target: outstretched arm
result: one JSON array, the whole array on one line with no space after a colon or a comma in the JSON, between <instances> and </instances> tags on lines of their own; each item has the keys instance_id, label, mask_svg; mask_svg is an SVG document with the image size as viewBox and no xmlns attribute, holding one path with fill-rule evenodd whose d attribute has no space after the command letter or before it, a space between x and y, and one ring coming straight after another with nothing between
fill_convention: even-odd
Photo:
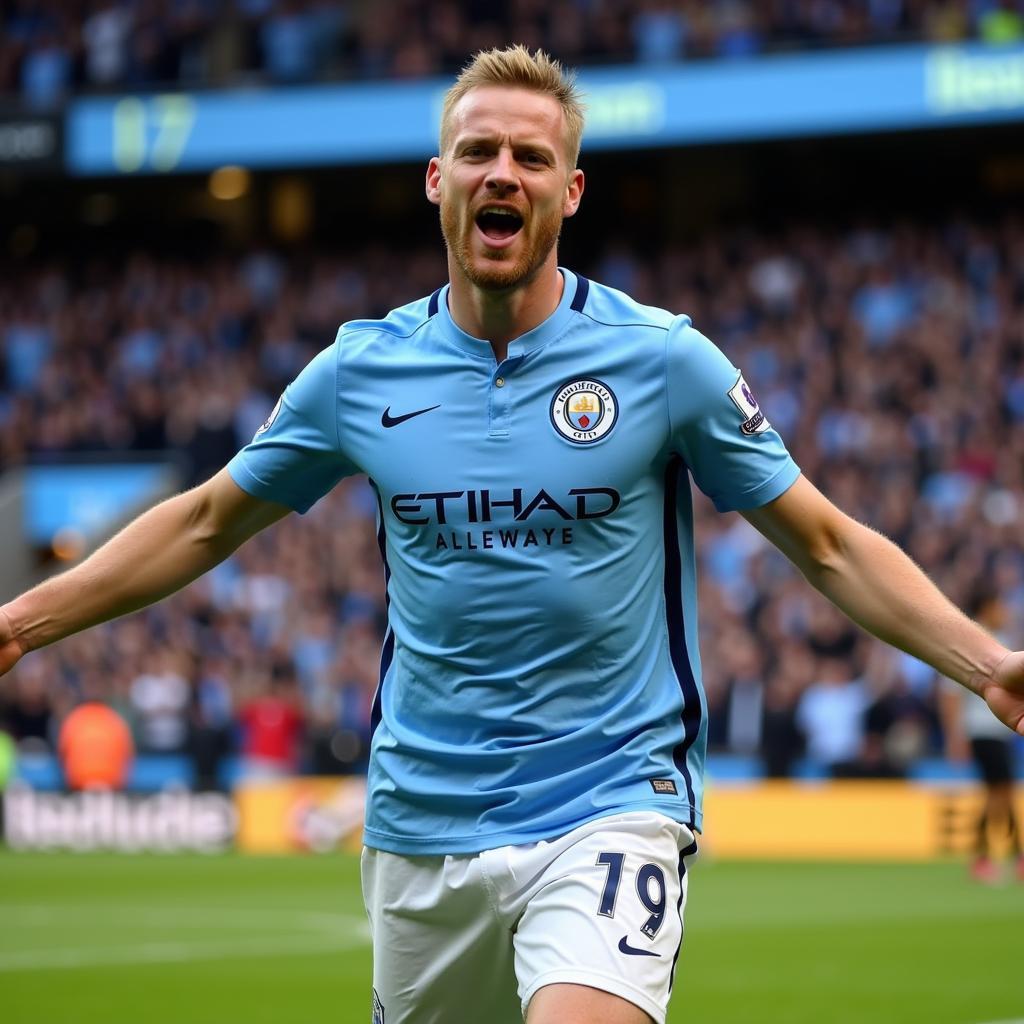
<instances>
[{"instance_id":1,"label":"outstretched arm","mask_svg":"<svg viewBox=\"0 0 1024 1024\"><path fill-rule=\"evenodd\" d=\"M884 537L842 513L802 476L787 492L765 506L743 513L750 523L787 555L810 582L853 620L879 638L915 656L984 697L997 718L1024 736L1024 652L1011 652L960 611L939 590L905 553Z\"/></svg>"},{"instance_id":2,"label":"outstretched arm","mask_svg":"<svg viewBox=\"0 0 1024 1024\"><path fill-rule=\"evenodd\" d=\"M139 516L81 564L46 581L0 608L0 675L9 670L27 652L94 625L144 607L183 587L223 560L252 535L288 514L288 507L254 498L236 485L225 468L202 485L164 501Z\"/></svg>"}]
</instances>

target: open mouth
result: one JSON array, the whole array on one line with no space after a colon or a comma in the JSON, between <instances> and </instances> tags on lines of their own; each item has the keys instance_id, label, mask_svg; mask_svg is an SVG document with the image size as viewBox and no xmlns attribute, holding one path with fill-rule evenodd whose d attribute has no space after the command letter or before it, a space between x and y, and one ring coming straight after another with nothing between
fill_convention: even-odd
<instances>
[{"instance_id":1,"label":"open mouth","mask_svg":"<svg viewBox=\"0 0 1024 1024\"><path fill-rule=\"evenodd\" d=\"M520 231L523 226L523 218L513 210L505 208L485 205L477 215L475 219L477 225L484 236L490 240L498 242L508 240Z\"/></svg>"}]
</instances>

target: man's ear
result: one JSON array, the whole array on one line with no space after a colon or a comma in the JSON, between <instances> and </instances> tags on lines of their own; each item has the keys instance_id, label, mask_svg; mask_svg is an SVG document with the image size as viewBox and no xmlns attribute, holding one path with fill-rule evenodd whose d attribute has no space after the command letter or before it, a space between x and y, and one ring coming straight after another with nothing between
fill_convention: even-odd
<instances>
[{"instance_id":1,"label":"man's ear","mask_svg":"<svg viewBox=\"0 0 1024 1024\"><path fill-rule=\"evenodd\" d=\"M563 217L572 217L576 212L580 203L584 189L584 173L578 168L572 171L570 177L563 206Z\"/></svg>"},{"instance_id":2,"label":"man's ear","mask_svg":"<svg viewBox=\"0 0 1024 1024\"><path fill-rule=\"evenodd\" d=\"M428 201L435 205L440 205L441 199L441 165L440 158L436 156L429 161L426 176L425 187L425 191Z\"/></svg>"}]
</instances>

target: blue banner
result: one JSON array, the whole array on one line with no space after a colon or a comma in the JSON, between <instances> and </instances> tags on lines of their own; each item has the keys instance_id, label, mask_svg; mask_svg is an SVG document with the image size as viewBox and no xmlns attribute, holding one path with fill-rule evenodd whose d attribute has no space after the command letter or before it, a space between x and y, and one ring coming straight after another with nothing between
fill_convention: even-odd
<instances>
[{"instance_id":1,"label":"blue banner","mask_svg":"<svg viewBox=\"0 0 1024 1024\"><path fill-rule=\"evenodd\" d=\"M581 72L580 81L589 105L584 151L935 127L1024 119L1024 47L955 47L917 46L766 57L744 61L714 61L654 69L639 65ZM424 160L435 153L441 99L450 81L435 79L427 82L296 87L77 99L68 110L66 157L69 172L79 175L195 172L230 164L261 168Z\"/></svg>"},{"instance_id":2,"label":"blue banner","mask_svg":"<svg viewBox=\"0 0 1024 1024\"><path fill-rule=\"evenodd\" d=\"M162 495L176 491L178 482L174 466L165 462L102 465L89 463L27 466L24 471L24 534L34 546L47 546L61 530L73 530L87 541L98 539Z\"/></svg>"}]
</instances>

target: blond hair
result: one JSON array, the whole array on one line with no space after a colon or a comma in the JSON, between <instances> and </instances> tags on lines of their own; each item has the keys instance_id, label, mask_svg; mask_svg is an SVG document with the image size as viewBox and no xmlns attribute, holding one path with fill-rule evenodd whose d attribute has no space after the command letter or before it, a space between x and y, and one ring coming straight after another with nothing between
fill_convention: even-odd
<instances>
[{"instance_id":1,"label":"blond hair","mask_svg":"<svg viewBox=\"0 0 1024 1024\"><path fill-rule=\"evenodd\" d=\"M576 168L584 125L584 111L581 94L576 85L574 72L564 70L562 64L538 48L532 55L524 45L514 45L503 49L494 49L478 52L461 72L445 96L442 108L440 130L440 154L445 155L451 142L451 114L457 103L472 89L483 86L503 86L527 89L541 94L553 96L561 105L565 125L566 147L571 167Z\"/></svg>"}]
</instances>

